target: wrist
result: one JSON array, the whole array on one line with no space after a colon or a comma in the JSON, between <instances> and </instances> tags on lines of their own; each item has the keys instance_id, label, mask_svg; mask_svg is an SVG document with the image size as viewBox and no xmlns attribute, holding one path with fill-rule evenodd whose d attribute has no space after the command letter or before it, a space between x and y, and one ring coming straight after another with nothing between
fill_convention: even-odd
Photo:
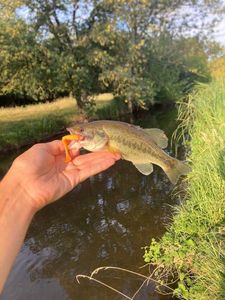
<instances>
[{"instance_id":1,"label":"wrist","mask_svg":"<svg viewBox=\"0 0 225 300\"><path fill-rule=\"evenodd\" d=\"M25 192L20 183L19 179L14 176L15 173L10 170L0 183L0 294L3 287L17 254L18 253L26 234L29 225L35 213L35 209L33 208L29 199L29 195Z\"/></svg>"},{"instance_id":2,"label":"wrist","mask_svg":"<svg viewBox=\"0 0 225 300\"><path fill-rule=\"evenodd\" d=\"M33 206L31 197L30 197L26 191L23 186L20 178L17 178L20 176L15 176L13 171L12 167L0 183L0 213L4 207L4 209L12 209L16 211L22 210L27 217L28 217L32 218L38 209Z\"/></svg>"}]
</instances>

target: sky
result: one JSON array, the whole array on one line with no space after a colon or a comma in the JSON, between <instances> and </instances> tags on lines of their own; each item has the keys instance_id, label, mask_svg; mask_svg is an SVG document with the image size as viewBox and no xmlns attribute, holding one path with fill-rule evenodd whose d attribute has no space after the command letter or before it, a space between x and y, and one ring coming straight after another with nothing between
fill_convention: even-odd
<instances>
[{"instance_id":1,"label":"sky","mask_svg":"<svg viewBox=\"0 0 225 300\"><path fill-rule=\"evenodd\" d=\"M225 45L225 18L216 26L214 36L216 40L216 41L220 42L224 47Z\"/></svg>"},{"instance_id":2,"label":"sky","mask_svg":"<svg viewBox=\"0 0 225 300\"><path fill-rule=\"evenodd\" d=\"M225 15L224 18L220 18L222 19L216 26L214 30L214 34L212 35L215 39L218 42L225 46ZM191 17L193 18L193 16L197 13L196 10L189 7L184 7L180 8L181 12L181 17L183 13L184 14L186 14L188 12ZM18 15L22 16L23 18L28 19L29 13L29 11L24 7L22 7L22 8L18 10ZM84 6L84 10L82 9L79 11L81 12L80 19L82 19L82 12L84 15L85 8ZM196 33L196 31L193 27L193 30L191 30L194 33ZM210 14L209 16L209 20L211 18ZM187 35L191 34L190 33L190 30L189 33ZM225 5L225 0L223 0L224 2ZM197 16L196 14L196 18L197 20Z\"/></svg>"}]
</instances>

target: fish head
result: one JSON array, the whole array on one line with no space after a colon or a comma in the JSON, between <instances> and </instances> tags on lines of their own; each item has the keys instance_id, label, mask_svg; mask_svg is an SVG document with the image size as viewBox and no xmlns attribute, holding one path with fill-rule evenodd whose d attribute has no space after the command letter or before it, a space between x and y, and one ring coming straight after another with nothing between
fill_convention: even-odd
<instances>
[{"instance_id":1,"label":"fish head","mask_svg":"<svg viewBox=\"0 0 225 300\"><path fill-rule=\"evenodd\" d=\"M84 124L80 124L76 126L71 128L67 128L68 131L73 135L75 134L80 136L81 137L79 141L72 141L69 146L70 149L76 149L83 148L90 151L98 151L104 148L108 142L108 137L104 130L102 128L96 127L91 126L88 122Z\"/></svg>"}]
</instances>

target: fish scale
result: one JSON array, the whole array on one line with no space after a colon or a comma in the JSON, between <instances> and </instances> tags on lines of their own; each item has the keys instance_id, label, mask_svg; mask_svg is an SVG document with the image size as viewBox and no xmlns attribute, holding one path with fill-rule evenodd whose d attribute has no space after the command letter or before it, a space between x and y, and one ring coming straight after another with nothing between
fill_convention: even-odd
<instances>
[{"instance_id":1,"label":"fish scale","mask_svg":"<svg viewBox=\"0 0 225 300\"><path fill-rule=\"evenodd\" d=\"M145 141L140 141L139 143L130 141L131 140L123 138L120 136L111 136L109 135L110 142L111 141L113 141L119 144L120 142L123 146L127 146L129 149L129 150L133 151L137 150L138 151L143 153L148 154L148 153L154 155L155 153L154 149L152 145L150 145L149 140L147 147L143 147L145 146L143 145ZM140 142L142 142L142 145L140 145ZM112 144L114 143L112 142L111 142Z\"/></svg>"},{"instance_id":2,"label":"fish scale","mask_svg":"<svg viewBox=\"0 0 225 300\"><path fill-rule=\"evenodd\" d=\"M95 151L106 150L120 153L122 158L126 160L131 161L140 172L145 175L149 175L153 172L153 168L152 164L156 164L162 168L172 183L175 184L181 175L185 175L190 171L190 167L185 163L174 158L165 153L162 149L166 147L168 143L168 139L162 130L156 128L146 129L140 128L128 123L117 121L102 120L88 123L80 124L77 126L68 129L71 135L78 134L83 138L78 144L89 151Z\"/></svg>"}]
</instances>

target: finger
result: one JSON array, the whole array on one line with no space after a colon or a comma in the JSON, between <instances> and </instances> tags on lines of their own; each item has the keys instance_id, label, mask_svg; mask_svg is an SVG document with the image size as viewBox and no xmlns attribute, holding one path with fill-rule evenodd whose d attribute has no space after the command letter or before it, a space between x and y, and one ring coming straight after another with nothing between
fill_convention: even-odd
<instances>
[{"instance_id":1,"label":"finger","mask_svg":"<svg viewBox=\"0 0 225 300\"><path fill-rule=\"evenodd\" d=\"M80 168L79 177L79 181L81 182L85 180L89 177L97 174L107 169L116 163L114 159L106 159L108 160L103 160L96 162L90 163L92 164L87 164L86 166L81 169Z\"/></svg>"},{"instance_id":2,"label":"finger","mask_svg":"<svg viewBox=\"0 0 225 300\"><path fill-rule=\"evenodd\" d=\"M78 156L73 160L73 163L78 166L83 165L85 163L91 162L100 158L101 159L112 159L116 160L120 159L120 155L119 154L115 154L110 152L93 152L95 153L90 153Z\"/></svg>"},{"instance_id":3,"label":"finger","mask_svg":"<svg viewBox=\"0 0 225 300\"><path fill-rule=\"evenodd\" d=\"M90 167L92 164L96 164L101 163L104 161L110 160L114 160L115 162L115 159L114 158L109 156L110 157L105 156L103 157L93 157L93 158L86 161L81 161L83 162L79 164L75 164L77 163L73 161L73 166L75 166L75 168L79 169L79 170Z\"/></svg>"},{"instance_id":4,"label":"finger","mask_svg":"<svg viewBox=\"0 0 225 300\"><path fill-rule=\"evenodd\" d=\"M47 149L47 151L51 154L56 156L59 155L63 154L65 151L64 145L63 144L61 140L54 140L54 141L47 143L44 144ZM79 155L79 150L74 150L76 149L68 151L70 154L72 159L77 156Z\"/></svg>"},{"instance_id":5,"label":"finger","mask_svg":"<svg viewBox=\"0 0 225 300\"><path fill-rule=\"evenodd\" d=\"M70 155L72 159L72 160L76 157L80 155L80 151L77 149L72 149L70 150L69 151Z\"/></svg>"},{"instance_id":6,"label":"finger","mask_svg":"<svg viewBox=\"0 0 225 300\"><path fill-rule=\"evenodd\" d=\"M64 151L64 147L61 141L59 140L54 140L54 141L47 143L44 144L48 152L53 155L58 155L63 153Z\"/></svg>"}]
</instances>

